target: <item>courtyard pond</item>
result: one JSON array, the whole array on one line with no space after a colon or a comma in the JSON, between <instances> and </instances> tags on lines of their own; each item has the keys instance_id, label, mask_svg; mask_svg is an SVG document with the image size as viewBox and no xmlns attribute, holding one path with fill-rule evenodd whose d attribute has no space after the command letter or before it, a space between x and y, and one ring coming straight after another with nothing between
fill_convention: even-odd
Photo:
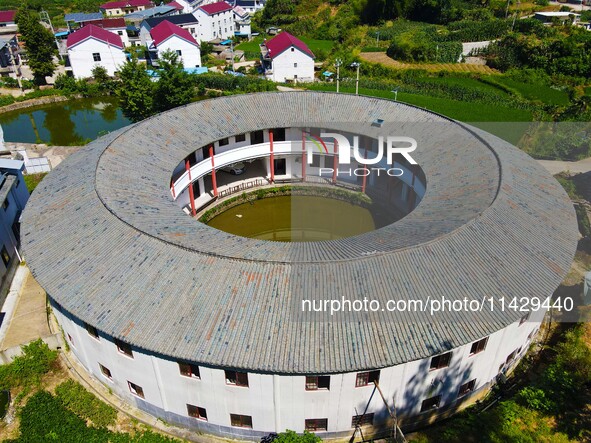
<instances>
[{"instance_id":1,"label":"courtyard pond","mask_svg":"<svg viewBox=\"0 0 591 443\"><path fill-rule=\"evenodd\" d=\"M247 202L233 207L217 215L206 223L210 226L235 235L265 240L292 242L333 240L357 235L377 229L391 222L385 219L367 208L346 201L325 197L298 195L270 197Z\"/></svg>"},{"instance_id":2,"label":"courtyard pond","mask_svg":"<svg viewBox=\"0 0 591 443\"><path fill-rule=\"evenodd\" d=\"M103 135L132 123L123 114L118 105L118 99L114 97L103 97L101 98L85 98L30 107L0 114L0 122L4 135L4 140L8 142L35 143L42 143L60 146L82 145Z\"/></svg>"}]
</instances>

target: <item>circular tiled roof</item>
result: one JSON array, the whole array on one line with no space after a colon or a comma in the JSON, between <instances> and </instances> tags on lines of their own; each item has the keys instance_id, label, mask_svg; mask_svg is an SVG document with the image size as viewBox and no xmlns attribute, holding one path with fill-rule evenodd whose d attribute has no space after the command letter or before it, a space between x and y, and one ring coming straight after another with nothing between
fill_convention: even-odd
<instances>
[{"instance_id":1,"label":"circular tiled roof","mask_svg":"<svg viewBox=\"0 0 591 443\"><path fill-rule=\"evenodd\" d=\"M108 334L149 351L203 364L281 373L317 373L344 372L389 366L420 358L476 340L517 320L523 313L484 310L467 318L449 312L434 319L427 313L412 313L396 320L363 316L300 318L298 307L302 298L372 298L384 302L391 298L424 299L444 295L452 299L551 295L568 270L576 247L578 232L572 204L559 184L531 158L499 138L421 109L391 101L350 95L309 92L288 92L233 96L199 102L164 113L100 139L68 158L41 183L29 201L23 218L22 247L31 271L51 297L76 316ZM312 126L308 121L330 130L348 130L374 137L390 129L415 138L419 145L413 155L427 176L428 188L419 206L402 220L371 233L329 242L281 243L239 237L205 226L181 212L169 193L170 174L181 160L200 147L227 136L267 128ZM386 121L381 129L371 124L377 117Z\"/></svg>"}]
</instances>

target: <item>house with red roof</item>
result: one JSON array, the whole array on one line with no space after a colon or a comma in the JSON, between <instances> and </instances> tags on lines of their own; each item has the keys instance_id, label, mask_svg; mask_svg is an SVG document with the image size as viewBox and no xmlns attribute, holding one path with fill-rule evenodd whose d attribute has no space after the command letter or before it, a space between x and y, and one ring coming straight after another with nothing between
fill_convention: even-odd
<instances>
[{"instance_id":1,"label":"house with red roof","mask_svg":"<svg viewBox=\"0 0 591 443\"><path fill-rule=\"evenodd\" d=\"M283 32L260 45L261 49L261 63L266 77L270 80L277 82L310 82L314 80L314 62L315 56L305 43L287 32Z\"/></svg>"},{"instance_id":2,"label":"house with red roof","mask_svg":"<svg viewBox=\"0 0 591 443\"><path fill-rule=\"evenodd\" d=\"M17 32L17 26L15 22L16 10L7 10L3 11L0 11L0 33L4 34L5 33L13 33Z\"/></svg>"},{"instance_id":3,"label":"house with red roof","mask_svg":"<svg viewBox=\"0 0 591 443\"><path fill-rule=\"evenodd\" d=\"M148 48L153 63L160 57L163 52L168 51L176 52L185 69L190 68L201 67L200 47L198 43L189 31L168 21L164 20L150 30L152 41Z\"/></svg>"},{"instance_id":4,"label":"house with red roof","mask_svg":"<svg viewBox=\"0 0 591 443\"><path fill-rule=\"evenodd\" d=\"M120 37L125 48L131 45L127 31L127 24L123 18L106 18L108 19L97 20L93 20L82 23L82 26L94 25L116 34Z\"/></svg>"},{"instance_id":5,"label":"house with red roof","mask_svg":"<svg viewBox=\"0 0 591 443\"><path fill-rule=\"evenodd\" d=\"M145 10L154 7L153 1L149 0L121 0L119 1L114 1L102 4L100 7L101 12L105 15L109 17L114 16L119 16Z\"/></svg>"},{"instance_id":6,"label":"house with red roof","mask_svg":"<svg viewBox=\"0 0 591 443\"><path fill-rule=\"evenodd\" d=\"M113 76L126 61L123 43L119 35L104 29L98 26L90 24L83 27L68 36L67 43L68 60L74 76L78 78L92 77L92 70L95 66L99 65L104 67L109 75Z\"/></svg>"},{"instance_id":7,"label":"house with red roof","mask_svg":"<svg viewBox=\"0 0 591 443\"><path fill-rule=\"evenodd\" d=\"M233 8L229 3L222 1L201 6L195 10L194 14L199 22L199 36L202 41L222 40L226 40L234 36L235 29L234 24Z\"/></svg>"}]
</instances>

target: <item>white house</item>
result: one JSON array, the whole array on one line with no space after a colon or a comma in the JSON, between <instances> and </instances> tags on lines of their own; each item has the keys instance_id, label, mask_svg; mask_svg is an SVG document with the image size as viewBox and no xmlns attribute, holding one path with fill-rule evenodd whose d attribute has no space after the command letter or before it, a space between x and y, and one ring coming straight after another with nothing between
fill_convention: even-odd
<instances>
[{"instance_id":1,"label":"white house","mask_svg":"<svg viewBox=\"0 0 591 443\"><path fill-rule=\"evenodd\" d=\"M101 12L106 16L119 16L145 10L154 6L151 0L123 0L119 1L114 1L103 4L100 7Z\"/></svg>"},{"instance_id":2,"label":"white house","mask_svg":"<svg viewBox=\"0 0 591 443\"><path fill-rule=\"evenodd\" d=\"M233 9L235 29L235 35L242 37L251 37L251 21L250 14L246 10L239 6L235 6Z\"/></svg>"},{"instance_id":3,"label":"white house","mask_svg":"<svg viewBox=\"0 0 591 443\"><path fill-rule=\"evenodd\" d=\"M93 68L98 65L103 66L111 76L125 63L126 59L123 49L124 47L120 36L116 34L94 25L87 25L68 36L67 43L68 58L74 75L77 78L91 77Z\"/></svg>"},{"instance_id":4,"label":"white house","mask_svg":"<svg viewBox=\"0 0 591 443\"><path fill-rule=\"evenodd\" d=\"M194 14L188 13L186 14L181 14L166 16L153 17L145 19L141 22L139 34L140 40L143 45L149 46L152 43L151 30L163 21L167 21L182 28L187 30L192 35L194 39L199 40L198 29L198 21Z\"/></svg>"},{"instance_id":5,"label":"white house","mask_svg":"<svg viewBox=\"0 0 591 443\"><path fill-rule=\"evenodd\" d=\"M258 11L263 9L265 5L265 0L236 0L233 6L238 6L242 8L250 14L252 15Z\"/></svg>"},{"instance_id":6,"label":"white house","mask_svg":"<svg viewBox=\"0 0 591 443\"><path fill-rule=\"evenodd\" d=\"M158 56L167 50L171 50L177 53L185 68L201 67L200 47L198 43L188 31L167 21L163 21L151 30L152 42L149 48L150 52Z\"/></svg>"},{"instance_id":7,"label":"white house","mask_svg":"<svg viewBox=\"0 0 591 443\"><path fill-rule=\"evenodd\" d=\"M124 47L130 46L130 42L129 37L127 33L127 26L125 20L122 18L110 18L108 19L96 20L85 22L81 26L94 25L116 34L121 38Z\"/></svg>"},{"instance_id":8,"label":"white house","mask_svg":"<svg viewBox=\"0 0 591 443\"><path fill-rule=\"evenodd\" d=\"M315 56L305 43L287 32L283 32L267 41L261 45L261 61L266 77L270 80L277 82L284 82L288 81L299 82L310 82L314 80L314 62Z\"/></svg>"},{"instance_id":9,"label":"white house","mask_svg":"<svg viewBox=\"0 0 591 443\"><path fill-rule=\"evenodd\" d=\"M232 6L224 1L200 6L194 13L199 22L199 38L203 41L209 41L217 39L224 40L228 39L234 36L234 16Z\"/></svg>"},{"instance_id":10,"label":"white house","mask_svg":"<svg viewBox=\"0 0 591 443\"><path fill-rule=\"evenodd\" d=\"M16 10L6 10L4 11L0 11L0 33L4 34L5 33L17 33L18 27L15 22Z\"/></svg>"}]
</instances>

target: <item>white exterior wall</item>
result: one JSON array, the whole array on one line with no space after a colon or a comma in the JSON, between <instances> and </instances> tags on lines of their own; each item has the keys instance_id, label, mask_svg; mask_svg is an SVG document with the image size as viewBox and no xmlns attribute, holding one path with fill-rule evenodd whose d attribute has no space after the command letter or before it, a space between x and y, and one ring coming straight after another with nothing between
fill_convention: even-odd
<instances>
[{"instance_id":1,"label":"white exterior wall","mask_svg":"<svg viewBox=\"0 0 591 443\"><path fill-rule=\"evenodd\" d=\"M100 341L89 335L83 323L54 307L54 312L67 337L72 337L71 350L90 373L120 396L139 407L166 420L206 432L210 431L223 436L241 436L258 440L258 436L270 432L281 432L288 428L303 433L306 419L328 418L328 433L319 433L325 437L350 434L352 417L363 412L372 393L373 385L355 388L356 372L331 375L330 390L305 391L305 376L248 373L249 387L226 385L224 369L199 366L201 379L182 376L176 360L133 348L133 359L120 353L112 339L100 333ZM414 361L380 370L380 386L386 398L394 401L401 417L410 416L419 417L422 400L442 393L441 407L454 404L461 384L476 378L476 390L485 386L496 377L509 354L518 348L522 349L515 362L524 354L529 343L528 335L538 329L543 311L521 325L516 322L490 336L485 351L469 356L472 342L454 349L450 367L429 371L431 358ZM230 427L230 413L252 416L253 429ZM375 423L384 418L384 406L379 395L375 393L367 409L367 413L375 413ZM187 404L206 408L208 422L188 417ZM145 403L129 392L127 380L141 386L145 395ZM112 374L112 381L101 374L99 363L108 368Z\"/></svg>"},{"instance_id":2,"label":"white exterior wall","mask_svg":"<svg viewBox=\"0 0 591 443\"><path fill-rule=\"evenodd\" d=\"M234 36L234 27L233 10L224 11L224 12L212 15L209 15L200 9L197 9L194 13L199 22L198 33L200 41L210 41L216 39L226 40Z\"/></svg>"},{"instance_id":3,"label":"white exterior wall","mask_svg":"<svg viewBox=\"0 0 591 443\"><path fill-rule=\"evenodd\" d=\"M68 50L68 54L73 73L76 78L84 78L92 76L92 69L98 65L103 66L111 77L126 61L124 51L115 46L110 45L95 39L91 38L76 45ZM93 58L93 53L99 53L102 61L95 62Z\"/></svg>"},{"instance_id":4,"label":"white exterior wall","mask_svg":"<svg viewBox=\"0 0 591 443\"><path fill-rule=\"evenodd\" d=\"M180 58L185 68L196 67L201 67L201 62L200 51L200 47L176 36L172 36L160 44L157 48L160 57L162 53L167 50L171 50L174 52L180 50L181 54Z\"/></svg>"},{"instance_id":5,"label":"white exterior wall","mask_svg":"<svg viewBox=\"0 0 591 443\"><path fill-rule=\"evenodd\" d=\"M276 82L284 82L288 80L294 80L298 82L309 82L314 80L314 59L296 48L292 47L283 52L272 60L272 71L271 79Z\"/></svg>"},{"instance_id":6,"label":"white exterior wall","mask_svg":"<svg viewBox=\"0 0 591 443\"><path fill-rule=\"evenodd\" d=\"M143 11L147 8L144 6L138 6L136 7L131 7L123 9L124 8L115 8L105 9L105 15L109 17L116 16L124 15L129 13L141 11Z\"/></svg>"},{"instance_id":7,"label":"white exterior wall","mask_svg":"<svg viewBox=\"0 0 591 443\"><path fill-rule=\"evenodd\" d=\"M121 39L124 46L124 47L128 47L132 45L131 44L127 33L125 28L105 28L105 29L118 35Z\"/></svg>"}]
</instances>

